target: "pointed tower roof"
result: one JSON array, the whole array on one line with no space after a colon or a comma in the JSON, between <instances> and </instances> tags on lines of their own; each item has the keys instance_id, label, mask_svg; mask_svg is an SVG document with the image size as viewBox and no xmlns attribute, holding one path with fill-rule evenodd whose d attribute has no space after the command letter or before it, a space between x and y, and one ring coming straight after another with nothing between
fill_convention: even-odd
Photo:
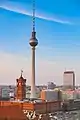
<instances>
[{"instance_id":1,"label":"pointed tower roof","mask_svg":"<svg viewBox=\"0 0 80 120\"><path fill-rule=\"evenodd\" d=\"M23 70L21 70L21 74L19 78L15 80L17 80L17 81L21 80L22 81L26 81L25 77L24 79L23 76Z\"/></svg>"}]
</instances>

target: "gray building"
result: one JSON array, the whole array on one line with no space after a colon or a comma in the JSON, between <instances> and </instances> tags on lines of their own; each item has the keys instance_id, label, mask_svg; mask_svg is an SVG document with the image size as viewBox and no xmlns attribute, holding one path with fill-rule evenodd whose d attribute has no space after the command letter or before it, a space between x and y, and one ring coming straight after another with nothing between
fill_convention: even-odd
<instances>
[{"instance_id":1,"label":"gray building","mask_svg":"<svg viewBox=\"0 0 80 120\"><path fill-rule=\"evenodd\" d=\"M47 88L49 89L53 89L57 86L52 82L48 82Z\"/></svg>"}]
</instances>

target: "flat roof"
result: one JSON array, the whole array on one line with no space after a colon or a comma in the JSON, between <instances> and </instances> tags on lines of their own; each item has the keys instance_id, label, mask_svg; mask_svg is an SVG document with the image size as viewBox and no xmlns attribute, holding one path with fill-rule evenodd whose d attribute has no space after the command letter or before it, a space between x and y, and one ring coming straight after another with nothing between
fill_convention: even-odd
<instances>
[{"instance_id":1,"label":"flat roof","mask_svg":"<svg viewBox=\"0 0 80 120\"><path fill-rule=\"evenodd\" d=\"M64 74L70 73L74 73L74 71L65 71Z\"/></svg>"}]
</instances>

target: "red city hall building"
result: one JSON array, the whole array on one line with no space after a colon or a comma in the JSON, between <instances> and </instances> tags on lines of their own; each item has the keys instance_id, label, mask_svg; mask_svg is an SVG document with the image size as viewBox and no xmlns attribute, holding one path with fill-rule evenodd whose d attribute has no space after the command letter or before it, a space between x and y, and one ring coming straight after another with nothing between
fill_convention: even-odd
<instances>
[{"instance_id":1,"label":"red city hall building","mask_svg":"<svg viewBox=\"0 0 80 120\"><path fill-rule=\"evenodd\" d=\"M17 84L16 87L16 99L19 100L24 100L26 97L26 79L23 78L22 73L21 71L21 75L19 79L16 79Z\"/></svg>"},{"instance_id":2,"label":"red city hall building","mask_svg":"<svg viewBox=\"0 0 80 120\"><path fill-rule=\"evenodd\" d=\"M27 99L27 102L25 98L26 98L26 79L23 78L22 73L21 74L20 78L15 81L17 81L16 88L16 94L15 99L17 100L0 101L0 112L1 112L0 116L0 120L6 120L4 119L9 120L31 120L31 119L35 120L39 120L39 117L42 116L41 119L42 120L50 120L49 115L49 113L52 113L60 110L61 105L61 101L59 100L48 101L46 102L47 101L40 99L42 98L38 99ZM4 111L6 112L3 112Z\"/></svg>"}]
</instances>

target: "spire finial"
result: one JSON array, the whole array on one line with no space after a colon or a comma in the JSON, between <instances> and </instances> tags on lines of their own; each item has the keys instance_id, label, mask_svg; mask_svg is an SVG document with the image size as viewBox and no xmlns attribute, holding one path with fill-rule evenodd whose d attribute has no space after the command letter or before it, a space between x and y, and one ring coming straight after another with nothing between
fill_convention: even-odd
<instances>
[{"instance_id":1,"label":"spire finial","mask_svg":"<svg viewBox=\"0 0 80 120\"><path fill-rule=\"evenodd\" d=\"M33 21L33 32L35 32L35 0L33 0L33 13L32 17Z\"/></svg>"},{"instance_id":2,"label":"spire finial","mask_svg":"<svg viewBox=\"0 0 80 120\"><path fill-rule=\"evenodd\" d=\"M21 72L21 76L22 78L23 71L22 69Z\"/></svg>"}]
</instances>

